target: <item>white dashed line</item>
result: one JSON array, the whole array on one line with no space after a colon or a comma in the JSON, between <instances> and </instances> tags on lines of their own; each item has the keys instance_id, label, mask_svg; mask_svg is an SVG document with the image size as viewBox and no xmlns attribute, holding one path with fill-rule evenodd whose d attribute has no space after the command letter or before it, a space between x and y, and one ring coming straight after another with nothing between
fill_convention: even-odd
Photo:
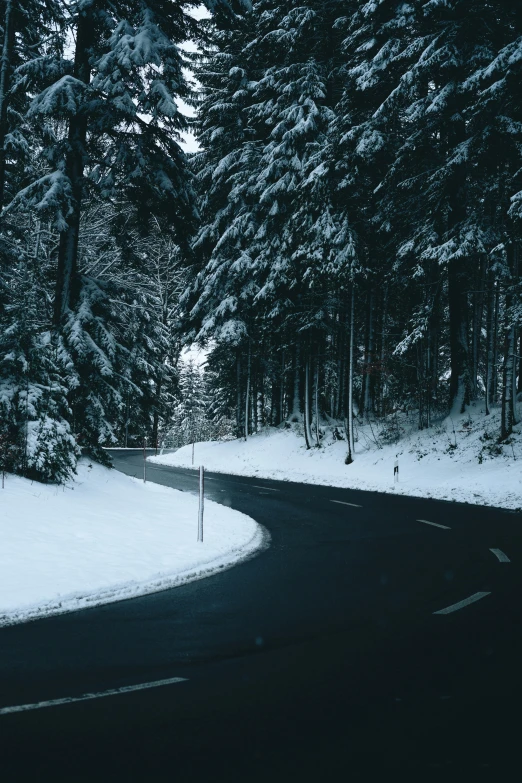
<instances>
[{"instance_id":1,"label":"white dashed line","mask_svg":"<svg viewBox=\"0 0 522 783\"><path fill-rule=\"evenodd\" d=\"M253 487L258 488L269 491L276 492L280 491L280 490L267 487L258 485L250 485Z\"/></svg>"},{"instance_id":2,"label":"white dashed line","mask_svg":"<svg viewBox=\"0 0 522 783\"><path fill-rule=\"evenodd\" d=\"M455 604L449 606L441 610L433 612L433 614L449 614L465 607L491 594L490 592L478 592L465 599Z\"/></svg>"},{"instance_id":3,"label":"white dashed line","mask_svg":"<svg viewBox=\"0 0 522 783\"><path fill-rule=\"evenodd\" d=\"M511 562L510 559L502 550L494 548L490 548L490 551L497 557L500 562L507 563Z\"/></svg>"},{"instance_id":4,"label":"white dashed line","mask_svg":"<svg viewBox=\"0 0 522 783\"><path fill-rule=\"evenodd\" d=\"M451 529L450 527L437 523L421 519L418 519L417 521L425 524L437 527L443 529L447 529L447 530Z\"/></svg>"},{"instance_id":5,"label":"white dashed line","mask_svg":"<svg viewBox=\"0 0 522 783\"><path fill-rule=\"evenodd\" d=\"M8 707L0 708L0 715L15 713L80 702L111 696L160 687L187 681L186 678L176 677L173 678L128 686L96 693L88 693L78 697L68 697L35 703Z\"/></svg>"},{"instance_id":6,"label":"white dashed line","mask_svg":"<svg viewBox=\"0 0 522 783\"><path fill-rule=\"evenodd\" d=\"M360 508L363 506L356 504L342 501L334 500L330 500L330 502L341 504L353 507Z\"/></svg>"}]
</instances>

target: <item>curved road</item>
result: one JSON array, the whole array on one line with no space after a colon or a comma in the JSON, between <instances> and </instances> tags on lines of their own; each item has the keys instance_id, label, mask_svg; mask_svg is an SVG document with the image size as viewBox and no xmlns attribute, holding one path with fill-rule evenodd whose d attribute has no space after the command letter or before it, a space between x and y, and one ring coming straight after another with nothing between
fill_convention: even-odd
<instances>
[{"instance_id":1,"label":"curved road","mask_svg":"<svg viewBox=\"0 0 522 783\"><path fill-rule=\"evenodd\" d=\"M406 497L208 473L207 496L252 516L271 532L271 547L256 557L218 575L165 592L0 630L0 708L60 699L175 678L182 680L158 687L22 712L0 713L1 783L29 780L48 781L234 781L382 780L382 772L414 773L415 779L476 780L482 772L490 779L522 781L519 732L522 689L522 515L492 509ZM192 471L148 465L148 480L195 493L198 479ZM115 467L129 474L141 474L141 454L114 451Z\"/></svg>"}]
</instances>

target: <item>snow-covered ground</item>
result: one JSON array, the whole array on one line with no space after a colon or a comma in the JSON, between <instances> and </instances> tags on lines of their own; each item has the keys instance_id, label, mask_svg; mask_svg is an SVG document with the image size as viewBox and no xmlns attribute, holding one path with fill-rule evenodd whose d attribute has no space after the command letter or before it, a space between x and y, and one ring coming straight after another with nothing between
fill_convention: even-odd
<instances>
[{"instance_id":1,"label":"snow-covered ground","mask_svg":"<svg viewBox=\"0 0 522 783\"><path fill-rule=\"evenodd\" d=\"M238 562L266 545L267 535L255 521L240 513L210 501L205 501L204 542L197 542L198 497L135 479L82 460L76 480L65 487L33 483L23 478L7 475L4 489L0 489L0 625L12 624L45 615L55 614L154 592L204 577Z\"/></svg>"},{"instance_id":2,"label":"snow-covered ground","mask_svg":"<svg viewBox=\"0 0 522 783\"><path fill-rule=\"evenodd\" d=\"M195 463L204 465L208 470L235 474L437 498L516 509L522 509L522 437L520 424L509 444L499 446L497 442L499 430L499 411L494 411L486 417L482 406L477 404L469 413L445 420L425 431L417 431L414 416L401 416L388 420L386 428L366 425L358 428L355 461L350 465L345 465L346 441L334 439L332 426L325 428L321 447L307 451L298 425L282 429L269 429L244 440L198 443L195 448ZM191 467L191 446L186 446L173 453L150 458L153 463ZM399 483L395 484L392 476L396 457L399 461ZM397 427L401 438L395 443L385 442L395 437Z\"/></svg>"}]
</instances>

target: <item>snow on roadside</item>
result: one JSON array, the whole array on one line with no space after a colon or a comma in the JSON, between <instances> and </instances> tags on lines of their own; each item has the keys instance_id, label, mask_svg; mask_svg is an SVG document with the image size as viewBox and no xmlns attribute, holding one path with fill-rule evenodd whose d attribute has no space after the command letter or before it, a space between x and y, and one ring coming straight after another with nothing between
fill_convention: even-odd
<instances>
[{"instance_id":1,"label":"snow on roadside","mask_svg":"<svg viewBox=\"0 0 522 783\"><path fill-rule=\"evenodd\" d=\"M202 578L243 560L267 544L268 533L252 519L236 511L207 500L205 504L204 543L197 543L197 518L198 500L196 496L134 479L83 460L79 466L77 479L65 487L33 483L23 478L7 475L4 489L0 491L0 626L97 605L154 592Z\"/></svg>"},{"instance_id":2,"label":"snow on roadside","mask_svg":"<svg viewBox=\"0 0 522 783\"><path fill-rule=\"evenodd\" d=\"M327 430L321 448L306 449L303 437L297 431L297 424L289 429L268 429L249 438L247 442L241 440L199 443L195 446L196 464L203 464L207 470L241 475L435 498L522 510L522 439L519 424L511 443L498 446L499 412L495 411L485 418L482 406L477 406L464 415L449 419L421 432L415 429L413 417L409 431L402 425L402 438L395 444L385 443L386 434L371 427L360 427L354 463L345 466L346 441L333 440L331 427ZM149 458L152 462L185 467L191 467L191 445L172 453ZM399 461L399 484L393 482L393 466L397 456Z\"/></svg>"}]
</instances>

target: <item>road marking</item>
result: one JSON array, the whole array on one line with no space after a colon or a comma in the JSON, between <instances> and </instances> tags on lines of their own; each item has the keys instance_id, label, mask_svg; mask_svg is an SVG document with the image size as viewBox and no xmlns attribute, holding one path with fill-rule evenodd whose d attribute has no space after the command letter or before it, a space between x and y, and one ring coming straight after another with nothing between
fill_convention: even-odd
<instances>
[{"instance_id":1,"label":"road marking","mask_svg":"<svg viewBox=\"0 0 522 783\"><path fill-rule=\"evenodd\" d=\"M429 525L437 527L443 529L451 529L450 527L437 523L421 519L417 519L416 521Z\"/></svg>"},{"instance_id":2,"label":"road marking","mask_svg":"<svg viewBox=\"0 0 522 783\"><path fill-rule=\"evenodd\" d=\"M160 687L182 682L187 681L187 678L176 677L168 679L128 686L96 693L88 693L78 697L68 697L29 704L0 708L0 715L29 711L48 707L57 706L101 698L121 694Z\"/></svg>"},{"instance_id":3,"label":"road marking","mask_svg":"<svg viewBox=\"0 0 522 783\"><path fill-rule=\"evenodd\" d=\"M259 488L264 490L276 492L280 491L280 490L258 485L251 485L252 487Z\"/></svg>"},{"instance_id":4,"label":"road marking","mask_svg":"<svg viewBox=\"0 0 522 783\"><path fill-rule=\"evenodd\" d=\"M502 550L494 548L490 548L490 551L497 557L500 562L511 562L510 559Z\"/></svg>"},{"instance_id":5,"label":"road marking","mask_svg":"<svg viewBox=\"0 0 522 783\"><path fill-rule=\"evenodd\" d=\"M464 600L440 610L433 612L433 614L448 614L454 612L463 608L491 594L490 592L477 592Z\"/></svg>"},{"instance_id":6,"label":"road marking","mask_svg":"<svg viewBox=\"0 0 522 783\"><path fill-rule=\"evenodd\" d=\"M349 506L359 508L363 507L362 506L357 504L341 501L335 500L330 500L330 502L332 502Z\"/></svg>"}]
</instances>

